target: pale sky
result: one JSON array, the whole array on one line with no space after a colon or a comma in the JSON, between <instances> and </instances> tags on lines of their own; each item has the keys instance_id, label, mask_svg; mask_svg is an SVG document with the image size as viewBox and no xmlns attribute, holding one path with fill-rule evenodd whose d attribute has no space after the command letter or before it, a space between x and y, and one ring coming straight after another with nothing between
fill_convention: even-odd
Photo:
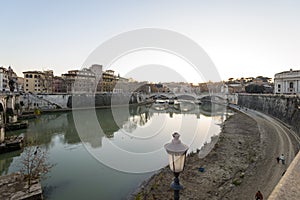
<instances>
[{"instance_id":1,"label":"pale sky","mask_svg":"<svg viewBox=\"0 0 300 200\"><path fill-rule=\"evenodd\" d=\"M172 30L182 34L197 42L208 54L216 66L222 79L257 76L261 75L271 77L276 73L291 69L300 69L300 1L277 0L267 1L203 1L199 0L191 1L174 0L166 1L137 1L65 0L0 0L0 66L11 66L21 77L23 71L32 70L52 69L57 76L71 69L80 69L90 53L105 41L118 34L140 28L156 28ZM149 62L140 65L149 66ZM154 63L164 65L165 63ZM121 76L125 75L120 72Z\"/></svg>"}]
</instances>

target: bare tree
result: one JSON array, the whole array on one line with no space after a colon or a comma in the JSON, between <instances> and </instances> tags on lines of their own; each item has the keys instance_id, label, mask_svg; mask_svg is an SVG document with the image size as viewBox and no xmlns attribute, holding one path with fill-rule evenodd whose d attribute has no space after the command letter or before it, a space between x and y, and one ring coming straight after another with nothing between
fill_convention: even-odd
<instances>
[{"instance_id":1,"label":"bare tree","mask_svg":"<svg viewBox=\"0 0 300 200\"><path fill-rule=\"evenodd\" d=\"M48 159L48 152L44 149L43 149L38 146L27 146L24 150L24 151L21 157L21 173L28 182L28 184L29 188L30 188L32 181L37 179L44 178L45 176L50 170L54 165L49 162Z\"/></svg>"}]
</instances>

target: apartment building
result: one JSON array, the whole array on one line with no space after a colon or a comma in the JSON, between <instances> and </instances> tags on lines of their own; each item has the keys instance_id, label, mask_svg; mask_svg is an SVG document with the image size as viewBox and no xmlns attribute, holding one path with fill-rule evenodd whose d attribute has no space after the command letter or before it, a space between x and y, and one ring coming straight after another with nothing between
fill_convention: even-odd
<instances>
[{"instance_id":1,"label":"apartment building","mask_svg":"<svg viewBox=\"0 0 300 200\"><path fill-rule=\"evenodd\" d=\"M54 77L53 78L53 88L52 93L56 93L54 94L61 93L67 93L67 87L65 79L61 78L63 77L56 76Z\"/></svg>"},{"instance_id":2,"label":"apartment building","mask_svg":"<svg viewBox=\"0 0 300 200\"><path fill-rule=\"evenodd\" d=\"M48 70L44 71L27 71L23 72L24 77L23 80L23 91L26 93L31 93L38 94L40 93L49 94L53 93L53 79L54 75L53 74L53 70Z\"/></svg>"},{"instance_id":3,"label":"apartment building","mask_svg":"<svg viewBox=\"0 0 300 200\"><path fill-rule=\"evenodd\" d=\"M24 82L23 86L25 94L26 93L33 93L35 94L40 93L44 93L45 89L45 81L44 83L45 78L45 74L43 72L39 71L27 71L23 72L24 76Z\"/></svg>"},{"instance_id":4,"label":"apartment building","mask_svg":"<svg viewBox=\"0 0 300 200\"><path fill-rule=\"evenodd\" d=\"M96 88L96 78L95 73L94 73L89 69L85 68L81 70L71 70L67 72L69 73L63 74L62 73L62 78L64 79L66 86L66 92L69 93L91 93L95 92Z\"/></svg>"},{"instance_id":5,"label":"apartment building","mask_svg":"<svg viewBox=\"0 0 300 200\"><path fill-rule=\"evenodd\" d=\"M106 71L102 73L102 78L100 82L99 91L102 92L113 92L113 91L118 80L116 76L114 75L114 71L112 70L106 70Z\"/></svg>"}]
</instances>

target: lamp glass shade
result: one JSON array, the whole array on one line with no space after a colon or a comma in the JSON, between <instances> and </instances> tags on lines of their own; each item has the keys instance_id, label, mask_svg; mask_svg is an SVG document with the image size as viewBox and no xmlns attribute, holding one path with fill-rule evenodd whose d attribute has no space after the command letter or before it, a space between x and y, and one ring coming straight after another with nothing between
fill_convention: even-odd
<instances>
[{"instance_id":1,"label":"lamp glass shade","mask_svg":"<svg viewBox=\"0 0 300 200\"><path fill-rule=\"evenodd\" d=\"M178 133L174 133L173 136L172 142L164 145L166 146L164 146L169 156L169 163L170 169L174 172L179 172L183 171L185 162L186 155L187 149L188 151L188 146L184 144L182 144L180 138L179 140L180 135Z\"/></svg>"},{"instance_id":2,"label":"lamp glass shade","mask_svg":"<svg viewBox=\"0 0 300 200\"><path fill-rule=\"evenodd\" d=\"M168 155L169 159L169 163L170 169L174 172L178 173L183 171L184 167L186 154L185 153L180 155L170 154Z\"/></svg>"}]
</instances>

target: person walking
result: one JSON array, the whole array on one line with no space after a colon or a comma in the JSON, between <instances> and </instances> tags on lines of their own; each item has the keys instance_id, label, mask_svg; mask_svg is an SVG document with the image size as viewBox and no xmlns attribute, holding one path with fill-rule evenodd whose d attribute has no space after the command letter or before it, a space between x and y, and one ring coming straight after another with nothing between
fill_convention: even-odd
<instances>
[{"instance_id":1,"label":"person walking","mask_svg":"<svg viewBox=\"0 0 300 200\"><path fill-rule=\"evenodd\" d=\"M279 158L282 162L283 166L285 163L285 159L284 154L281 154Z\"/></svg>"},{"instance_id":2,"label":"person walking","mask_svg":"<svg viewBox=\"0 0 300 200\"><path fill-rule=\"evenodd\" d=\"M257 191L256 195L255 193L255 199L258 200L263 200L263 196L261 192L260 191Z\"/></svg>"}]
</instances>

